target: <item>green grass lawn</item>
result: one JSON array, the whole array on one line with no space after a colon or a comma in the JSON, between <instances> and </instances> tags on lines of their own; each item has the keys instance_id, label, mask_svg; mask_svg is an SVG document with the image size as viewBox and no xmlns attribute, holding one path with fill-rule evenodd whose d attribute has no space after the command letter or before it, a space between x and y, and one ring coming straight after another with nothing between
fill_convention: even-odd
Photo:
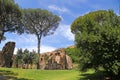
<instances>
[{"instance_id":1,"label":"green grass lawn","mask_svg":"<svg viewBox=\"0 0 120 80\"><path fill-rule=\"evenodd\" d=\"M24 69L10 68L0 68L0 75L5 76L9 76L7 77L11 79L9 80L78 80L79 78L79 72L74 70L38 70L28 69Z\"/></svg>"},{"instance_id":2,"label":"green grass lawn","mask_svg":"<svg viewBox=\"0 0 120 80\"><path fill-rule=\"evenodd\" d=\"M86 72L82 73L84 72L80 72L76 70L41 70L25 69L9 68L0 68L0 76L2 77L6 77L8 78L4 80L103 80L99 77L96 77L96 75L101 75L101 71L99 74L99 72L95 74L95 71L91 69Z\"/></svg>"}]
</instances>

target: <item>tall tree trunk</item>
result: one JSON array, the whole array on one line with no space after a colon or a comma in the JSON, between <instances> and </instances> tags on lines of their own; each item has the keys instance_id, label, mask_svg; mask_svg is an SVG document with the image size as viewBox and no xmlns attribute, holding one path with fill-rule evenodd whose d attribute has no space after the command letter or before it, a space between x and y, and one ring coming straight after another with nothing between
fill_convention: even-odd
<instances>
[{"instance_id":1,"label":"tall tree trunk","mask_svg":"<svg viewBox=\"0 0 120 80\"><path fill-rule=\"evenodd\" d=\"M39 64L40 60L40 57L41 59L40 54L40 47L42 34L38 35L37 34L38 44L38 60L37 69L40 69L40 62Z\"/></svg>"},{"instance_id":2,"label":"tall tree trunk","mask_svg":"<svg viewBox=\"0 0 120 80\"><path fill-rule=\"evenodd\" d=\"M4 32L1 32L0 35L0 44L2 40L4 35Z\"/></svg>"},{"instance_id":3,"label":"tall tree trunk","mask_svg":"<svg viewBox=\"0 0 120 80\"><path fill-rule=\"evenodd\" d=\"M40 45L41 41L39 37L38 39L38 54L40 54Z\"/></svg>"}]
</instances>

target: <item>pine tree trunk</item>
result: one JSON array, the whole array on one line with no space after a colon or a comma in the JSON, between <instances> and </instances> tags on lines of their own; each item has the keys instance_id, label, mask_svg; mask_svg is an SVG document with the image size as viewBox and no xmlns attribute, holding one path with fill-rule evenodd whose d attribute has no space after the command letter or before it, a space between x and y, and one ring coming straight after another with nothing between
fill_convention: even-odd
<instances>
[{"instance_id":1,"label":"pine tree trunk","mask_svg":"<svg viewBox=\"0 0 120 80\"><path fill-rule=\"evenodd\" d=\"M0 44L3 38L4 32L1 32L0 37Z\"/></svg>"},{"instance_id":2,"label":"pine tree trunk","mask_svg":"<svg viewBox=\"0 0 120 80\"><path fill-rule=\"evenodd\" d=\"M38 42L38 60L37 69L40 69L40 47L42 34L41 34L37 36Z\"/></svg>"}]
</instances>

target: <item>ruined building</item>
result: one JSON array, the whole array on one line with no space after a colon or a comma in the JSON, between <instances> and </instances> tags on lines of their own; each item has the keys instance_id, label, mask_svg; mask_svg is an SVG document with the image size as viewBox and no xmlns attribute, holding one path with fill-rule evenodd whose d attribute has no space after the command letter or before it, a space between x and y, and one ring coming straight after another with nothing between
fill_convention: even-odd
<instances>
[{"instance_id":1,"label":"ruined building","mask_svg":"<svg viewBox=\"0 0 120 80\"><path fill-rule=\"evenodd\" d=\"M2 50L1 52L0 50L0 66L5 67L12 67L13 60L12 57L13 59L13 54L15 46L15 42L10 42L6 43Z\"/></svg>"},{"instance_id":2,"label":"ruined building","mask_svg":"<svg viewBox=\"0 0 120 80\"><path fill-rule=\"evenodd\" d=\"M60 69L58 70L71 69L72 67L72 60L66 53L65 49L63 48L59 48L61 49L58 49L52 52L49 52L41 54L40 64L39 62L40 66L40 67L43 71L43 69L51 70L55 70Z\"/></svg>"}]
</instances>

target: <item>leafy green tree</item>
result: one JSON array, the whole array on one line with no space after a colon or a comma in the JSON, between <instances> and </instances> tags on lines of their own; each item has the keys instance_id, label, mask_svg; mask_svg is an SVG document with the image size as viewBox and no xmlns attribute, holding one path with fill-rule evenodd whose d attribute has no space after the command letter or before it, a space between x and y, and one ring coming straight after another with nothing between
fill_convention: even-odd
<instances>
[{"instance_id":1,"label":"leafy green tree","mask_svg":"<svg viewBox=\"0 0 120 80\"><path fill-rule=\"evenodd\" d=\"M56 29L58 26L61 19L56 15L55 15L50 12L46 10L38 9L25 9L24 12L24 20L23 20L26 32L30 34L32 34L36 36L38 41L38 55L40 52L40 45L42 36L45 36L53 34Z\"/></svg>"},{"instance_id":2,"label":"leafy green tree","mask_svg":"<svg viewBox=\"0 0 120 80\"><path fill-rule=\"evenodd\" d=\"M34 51L30 52L31 59L31 61L32 59L31 64L36 64L38 61L38 56L36 52L37 51L32 50Z\"/></svg>"},{"instance_id":3,"label":"leafy green tree","mask_svg":"<svg viewBox=\"0 0 120 80\"><path fill-rule=\"evenodd\" d=\"M24 64L28 64L26 65L30 64L33 65L31 64L36 64L38 60L38 56L36 52L34 50L31 52L27 49L26 49L23 51L22 49L18 49L17 54L15 56L15 60L14 61L16 65L17 68L19 66L17 65L22 65L23 67Z\"/></svg>"},{"instance_id":4,"label":"leafy green tree","mask_svg":"<svg viewBox=\"0 0 120 80\"><path fill-rule=\"evenodd\" d=\"M72 59L73 63L79 63L80 53L79 49L75 47L73 48L69 48L69 47L65 49L68 56L69 55Z\"/></svg>"},{"instance_id":5,"label":"leafy green tree","mask_svg":"<svg viewBox=\"0 0 120 80\"><path fill-rule=\"evenodd\" d=\"M36 36L38 41L38 53L37 51L38 55L39 57L40 55L40 45L42 36L45 36L53 34L56 29L58 26L61 19L56 15L55 15L50 12L46 10L38 9L25 9L24 12L24 16L23 20L25 28L25 31L30 34L32 34ZM38 61L38 66L39 64L39 59ZM39 69L39 66L38 67Z\"/></svg>"},{"instance_id":6,"label":"leafy green tree","mask_svg":"<svg viewBox=\"0 0 120 80\"><path fill-rule=\"evenodd\" d=\"M17 68L20 63L22 65L24 63L23 58L23 50L22 49L18 49L17 54L15 56L15 60L14 61Z\"/></svg>"},{"instance_id":7,"label":"leafy green tree","mask_svg":"<svg viewBox=\"0 0 120 80\"><path fill-rule=\"evenodd\" d=\"M75 35L75 41L76 45L80 50L80 69L83 70L87 69L88 68L92 67L96 69L98 69L99 66L103 66L103 67L107 73L110 77L118 80L120 75L120 51L119 53L120 49L120 17L117 15L111 10L105 11L107 10L98 10L100 11L91 12L83 16L78 17L72 24L71 29L72 31Z\"/></svg>"},{"instance_id":8,"label":"leafy green tree","mask_svg":"<svg viewBox=\"0 0 120 80\"><path fill-rule=\"evenodd\" d=\"M23 58L24 64L29 64L29 56L30 58L29 53L30 53L29 50L25 49L23 52Z\"/></svg>"},{"instance_id":9,"label":"leafy green tree","mask_svg":"<svg viewBox=\"0 0 120 80\"><path fill-rule=\"evenodd\" d=\"M37 53L33 50L31 53L29 50L25 49L23 53L23 60L25 64L34 64L32 63L36 64L37 58Z\"/></svg>"},{"instance_id":10,"label":"leafy green tree","mask_svg":"<svg viewBox=\"0 0 120 80\"><path fill-rule=\"evenodd\" d=\"M1 40L5 39L4 33L5 34L7 32L15 32L22 33L24 31L22 25L22 19L21 21L22 16L22 12L18 5L13 1L15 0L0 0L0 42L1 44Z\"/></svg>"}]
</instances>

